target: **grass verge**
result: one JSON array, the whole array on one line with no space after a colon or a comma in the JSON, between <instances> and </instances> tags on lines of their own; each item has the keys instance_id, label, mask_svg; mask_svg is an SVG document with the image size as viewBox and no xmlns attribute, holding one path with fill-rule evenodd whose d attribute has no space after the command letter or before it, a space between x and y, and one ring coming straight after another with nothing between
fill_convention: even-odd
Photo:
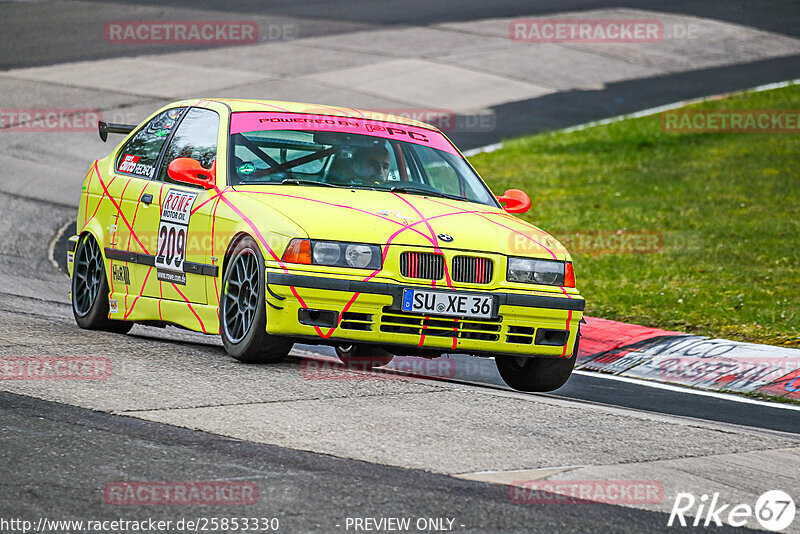
<instances>
[{"instance_id":1,"label":"grass verge","mask_svg":"<svg viewBox=\"0 0 800 534\"><path fill-rule=\"evenodd\" d=\"M529 192L534 207L522 217L559 238L572 252L579 287L586 298L588 315L710 336L795 347L800 346L800 136L796 133L670 133L663 131L659 114L570 132L557 131L506 141L502 149L469 158L495 192L515 187ZM800 85L760 92L747 92L694 105L690 109L800 110Z\"/></svg>"}]
</instances>

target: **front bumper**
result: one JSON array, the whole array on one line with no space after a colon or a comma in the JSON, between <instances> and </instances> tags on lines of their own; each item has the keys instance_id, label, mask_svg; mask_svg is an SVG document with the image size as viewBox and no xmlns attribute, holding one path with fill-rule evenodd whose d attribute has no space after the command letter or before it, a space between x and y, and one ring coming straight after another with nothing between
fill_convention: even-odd
<instances>
[{"instance_id":1,"label":"front bumper","mask_svg":"<svg viewBox=\"0 0 800 534\"><path fill-rule=\"evenodd\" d=\"M77 246L80 236L78 235L74 235L69 238L67 242L66 253L66 264L69 277L71 278L73 274L74 264L74 258Z\"/></svg>"},{"instance_id":2,"label":"front bumper","mask_svg":"<svg viewBox=\"0 0 800 534\"><path fill-rule=\"evenodd\" d=\"M443 352L456 352L483 355L506 354L551 357L571 357L585 305L584 299L578 295L543 294L539 291L484 290L483 293L494 295L498 304L498 316L491 319L470 319L412 314L401 310L403 288L428 289L432 287L388 281L366 281L305 273L299 274L267 269L267 333L302 338L321 343L349 342L370 343L396 347L395 353L402 353L402 348ZM465 292L475 293L474 289L463 288Z\"/></svg>"}]
</instances>

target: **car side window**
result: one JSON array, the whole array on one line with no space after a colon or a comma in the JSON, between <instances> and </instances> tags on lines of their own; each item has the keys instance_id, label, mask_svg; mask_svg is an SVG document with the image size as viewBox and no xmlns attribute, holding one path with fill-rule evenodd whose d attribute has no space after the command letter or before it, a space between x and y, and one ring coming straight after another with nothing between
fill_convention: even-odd
<instances>
[{"instance_id":1,"label":"car side window","mask_svg":"<svg viewBox=\"0 0 800 534\"><path fill-rule=\"evenodd\" d=\"M155 169L159 155L166 140L185 108L174 108L165 111L156 116L137 132L126 144L121 151L117 159L116 168L118 172L133 174L145 178L153 178L155 174Z\"/></svg>"},{"instance_id":2,"label":"car side window","mask_svg":"<svg viewBox=\"0 0 800 534\"><path fill-rule=\"evenodd\" d=\"M197 160L205 169L211 169L217 155L217 143L220 118L216 112L200 108L191 108L186 114L172 138L165 152L159 171L157 180L169 183L177 183L168 176L168 166L176 158L185 157Z\"/></svg>"}]
</instances>

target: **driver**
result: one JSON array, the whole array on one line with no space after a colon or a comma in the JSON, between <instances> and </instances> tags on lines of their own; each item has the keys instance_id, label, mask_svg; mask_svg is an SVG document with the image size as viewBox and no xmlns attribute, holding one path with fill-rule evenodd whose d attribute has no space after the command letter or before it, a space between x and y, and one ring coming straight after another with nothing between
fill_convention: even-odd
<instances>
[{"instance_id":1,"label":"driver","mask_svg":"<svg viewBox=\"0 0 800 534\"><path fill-rule=\"evenodd\" d=\"M353 154L352 169L355 179L366 185L386 183L391 166L391 157L388 149L383 146L375 146L371 147L362 147L357 149Z\"/></svg>"}]
</instances>

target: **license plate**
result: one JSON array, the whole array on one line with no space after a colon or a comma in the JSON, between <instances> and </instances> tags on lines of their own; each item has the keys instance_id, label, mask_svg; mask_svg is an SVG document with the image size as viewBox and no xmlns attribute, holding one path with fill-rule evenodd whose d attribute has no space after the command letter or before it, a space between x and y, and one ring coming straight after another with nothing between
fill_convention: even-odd
<instances>
[{"instance_id":1,"label":"license plate","mask_svg":"<svg viewBox=\"0 0 800 534\"><path fill-rule=\"evenodd\" d=\"M492 295L478 295L470 294L412 289L404 289L402 309L407 312L460 317L486 319L494 317L494 303Z\"/></svg>"}]
</instances>

